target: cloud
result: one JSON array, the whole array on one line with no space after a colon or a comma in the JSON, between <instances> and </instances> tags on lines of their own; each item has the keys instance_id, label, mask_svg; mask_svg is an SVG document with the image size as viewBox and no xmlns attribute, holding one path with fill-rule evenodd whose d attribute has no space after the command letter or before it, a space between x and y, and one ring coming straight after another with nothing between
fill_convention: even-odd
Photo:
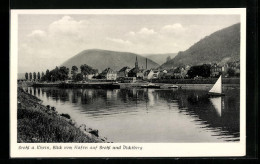
<instances>
[{"instance_id":1,"label":"cloud","mask_svg":"<svg viewBox=\"0 0 260 164\"><path fill-rule=\"evenodd\" d=\"M35 30L33 31L29 34L26 36L31 37L45 37L46 36L46 32L41 30Z\"/></svg>"},{"instance_id":2,"label":"cloud","mask_svg":"<svg viewBox=\"0 0 260 164\"><path fill-rule=\"evenodd\" d=\"M153 35L157 33L152 29L149 29L144 27L144 28L141 29L141 30L137 32L137 34L148 35Z\"/></svg>"},{"instance_id":3,"label":"cloud","mask_svg":"<svg viewBox=\"0 0 260 164\"><path fill-rule=\"evenodd\" d=\"M182 24L178 23L174 23L176 24L166 25L161 28L161 33L165 33L176 34L180 34L184 33L187 29L182 26Z\"/></svg>"},{"instance_id":4,"label":"cloud","mask_svg":"<svg viewBox=\"0 0 260 164\"><path fill-rule=\"evenodd\" d=\"M65 16L61 18L61 19L54 22L49 25L48 30L50 33L51 34L60 34L58 33L67 34L77 34L81 32L83 30L87 28L88 22L86 21L77 21L72 18L73 17L67 16Z\"/></svg>"},{"instance_id":5,"label":"cloud","mask_svg":"<svg viewBox=\"0 0 260 164\"><path fill-rule=\"evenodd\" d=\"M38 65L46 65L46 67L41 69L50 69L50 62L54 66L59 65L70 57L78 53L84 49L88 43L89 37L85 37L87 36L88 21L76 20L69 16L65 16L51 23L45 28L46 30L35 29L23 38L23 43L18 45L19 58L19 62L26 63L32 67L32 68L39 69ZM43 63L43 60L38 59L50 60L49 63Z\"/></svg>"}]
</instances>

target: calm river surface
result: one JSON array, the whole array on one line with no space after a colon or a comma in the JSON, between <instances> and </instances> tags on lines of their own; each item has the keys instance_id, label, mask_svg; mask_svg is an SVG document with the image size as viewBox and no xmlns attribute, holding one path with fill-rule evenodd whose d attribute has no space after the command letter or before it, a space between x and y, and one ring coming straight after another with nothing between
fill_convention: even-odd
<instances>
[{"instance_id":1,"label":"calm river surface","mask_svg":"<svg viewBox=\"0 0 260 164\"><path fill-rule=\"evenodd\" d=\"M240 137L239 131L240 127L240 110L239 89L231 89L225 90L226 97L210 98L207 95L207 90L177 89L143 89L139 88L129 89L116 89L112 90L96 89L70 89L48 88L35 88L29 87L24 90L34 95L43 100L43 105L55 106L58 113L67 113L79 124L84 124L94 129L98 129L101 136L108 138L108 141L117 142L153 142L157 143L162 142L174 142L178 143L183 142L230 142L239 141Z\"/></svg>"}]
</instances>

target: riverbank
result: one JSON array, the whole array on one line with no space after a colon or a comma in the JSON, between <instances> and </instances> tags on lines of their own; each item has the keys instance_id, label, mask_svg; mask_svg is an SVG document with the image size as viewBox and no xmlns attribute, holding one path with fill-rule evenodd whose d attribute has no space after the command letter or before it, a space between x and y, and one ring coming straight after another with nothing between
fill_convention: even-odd
<instances>
[{"instance_id":1,"label":"riverbank","mask_svg":"<svg viewBox=\"0 0 260 164\"><path fill-rule=\"evenodd\" d=\"M149 80L154 83L158 83L175 84L213 84L219 79L217 78L203 78L199 79L157 79ZM240 84L240 78L222 78L222 84Z\"/></svg>"},{"instance_id":2,"label":"riverbank","mask_svg":"<svg viewBox=\"0 0 260 164\"><path fill-rule=\"evenodd\" d=\"M115 84L112 82L103 82L81 83L66 83L60 82L62 83L35 83L31 86L36 87L51 87L68 88L86 88L103 89L120 89L120 85L116 84Z\"/></svg>"},{"instance_id":3,"label":"riverbank","mask_svg":"<svg viewBox=\"0 0 260 164\"><path fill-rule=\"evenodd\" d=\"M64 113L58 114L54 107L47 106L41 105L41 100L36 97L25 92L22 88L18 88L17 95L18 104L17 115L17 134L18 132L17 139L18 143L33 143L38 142L36 143L49 142L59 142L68 143L72 142L77 143L88 143L107 142L105 138L101 138L98 134L98 130L90 129L92 128L87 128L85 124L77 125L76 122L71 119L69 115Z\"/></svg>"},{"instance_id":4,"label":"riverbank","mask_svg":"<svg viewBox=\"0 0 260 164\"><path fill-rule=\"evenodd\" d=\"M136 88L140 87L145 84L149 82L147 81L140 80L133 83L125 83L103 82L98 82L76 83L38 83L26 82L18 83L18 86L23 86L44 87L50 87L69 88L81 88L102 89L117 89L132 88ZM150 81L160 86L163 89L168 88L173 84L174 84L181 88L186 89L210 89L217 80L217 78L209 78L205 79L195 79L197 80L191 79L157 79ZM223 78L222 81L223 86L222 84L223 89L230 89L239 88L240 86L240 78Z\"/></svg>"}]
</instances>

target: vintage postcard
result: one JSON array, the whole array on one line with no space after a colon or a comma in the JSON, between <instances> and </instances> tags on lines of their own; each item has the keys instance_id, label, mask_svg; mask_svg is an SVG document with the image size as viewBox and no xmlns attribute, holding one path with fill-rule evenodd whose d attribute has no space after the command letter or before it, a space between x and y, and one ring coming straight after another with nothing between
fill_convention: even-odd
<instances>
[{"instance_id":1,"label":"vintage postcard","mask_svg":"<svg viewBox=\"0 0 260 164\"><path fill-rule=\"evenodd\" d=\"M75 10L11 10L10 89L10 158L72 157L212 157L245 156L246 108L246 9L240 8L226 8L224 9L150 9L105 10L101 9Z\"/></svg>"}]
</instances>

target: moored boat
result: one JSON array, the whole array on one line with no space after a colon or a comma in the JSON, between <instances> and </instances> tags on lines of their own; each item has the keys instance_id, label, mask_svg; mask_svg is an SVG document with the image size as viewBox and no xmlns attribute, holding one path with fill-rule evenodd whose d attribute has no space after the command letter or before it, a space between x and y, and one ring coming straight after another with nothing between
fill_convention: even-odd
<instances>
[{"instance_id":1,"label":"moored boat","mask_svg":"<svg viewBox=\"0 0 260 164\"><path fill-rule=\"evenodd\" d=\"M172 85L167 88L178 88L178 86L176 85Z\"/></svg>"},{"instance_id":2,"label":"moored boat","mask_svg":"<svg viewBox=\"0 0 260 164\"><path fill-rule=\"evenodd\" d=\"M160 86L152 83L147 83L149 84L142 85L141 88L160 88Z\"/></svg>"}]
</instances>

